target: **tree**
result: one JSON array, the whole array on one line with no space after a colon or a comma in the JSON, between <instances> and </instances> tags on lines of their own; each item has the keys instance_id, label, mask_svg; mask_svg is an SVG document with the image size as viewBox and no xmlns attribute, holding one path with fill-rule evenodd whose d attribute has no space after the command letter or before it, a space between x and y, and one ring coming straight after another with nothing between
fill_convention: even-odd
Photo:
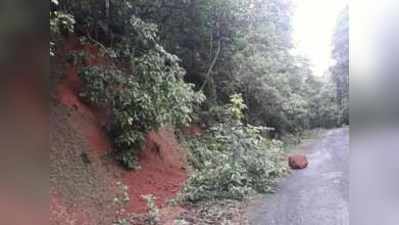
<instances>
[{"instance_id":1,"label":"tree","mask_svg":"<svg viewBox=\"0 0 399 225\"><path fill-rule=\"evenodd\" d=\"M321 116L313 111L318 107L312 102L323 86L313 75L308 62L304 57L292 55L291 0L155 0L151 1L139 0L125 0L121 1L109 0L100 1L90 0L63 0L58 7L61 11L73 15L76 21L74 28L77 34L84 36L101 44L107 51L116 56L120 64L132 64L132 58L142 57L150 49L154 49L154 42L179 58L179 65L187 72L184 81L195 84L195 89L203 91L208 99L202 104L200 114L210 112L214 109L229 102L229 96L241 92L248 107L245 112L245 122L257 125L274 127L280 133L300 131L321 124L314 121L315 115ZM132 15L142 21L142 32L132 29L131 22ZM337 87L340 97L338 102L344 106L345 90ZM340 76L336 76L337 84L343 87ZM145 41L149 34L157 40ZM132 71L138 66L133 63L131 67ZM157 35L151 35L154 30L158 30Z\"/></svg>"},{"instance_id":2,"label":"tree","mask_svg":"<svg viewBox=\"0 0 399 225\"><path fill-rule=\"evenodd\" d=\"M339 123L349 124L349 32L349 23L348 6L340 14L338 20L335 32L333 38L333 50L332 55L336 62L334 66L331 68L332 78L336 86L337 102L340 116Z\"/></svg>"}]
</instances>

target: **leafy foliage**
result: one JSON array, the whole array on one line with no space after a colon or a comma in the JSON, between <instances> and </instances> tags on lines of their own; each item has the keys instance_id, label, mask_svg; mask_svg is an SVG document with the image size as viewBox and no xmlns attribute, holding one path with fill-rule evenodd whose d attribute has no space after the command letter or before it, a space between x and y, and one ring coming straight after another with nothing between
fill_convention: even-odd
<instances>
[{"instance_id":1,"label":"leafy foliage","mask_svg":"<svg viewBox=\"0 0 399 225\"><path fill-rule=\"evenodd\" d=\"M71 14L60 11L54 10L50 10L49 19L50 17L50 56L54 56L55 54L55 50L56 42L59 41L61 34L66 33L73 33L74 31L74 25L76 22L74 18ZM50 3L55 5L57 6L59 5L59 1L57 0L51 0Z\"/></svg>"},{"instance_id":2,"label":"leafy foliage","mask_svg":"<svg viewBox=\"0 0 399 225\"><path fill-rule=\"evenodd\" d=\"M126 205L129 201L130 200L128 190L128 186L123 184L122 182L116 182L116 187L117 185L118 192L117 196L113 199L113 203L117 205L123 206L127 206Z\"/></svg>"},{"instance_id":3,"label":"leafy foliage","mask_svg":"<svg viewBox=\"0 0 399 225\"><path fill-rule=\"evenodd\" d=\"M125 28L130 36L126 36L116 48L107 48L102 45L104 51L116 62L109 65L84 67L79 74L84 86L81 95L90 102L111 109L112 113L109 133L118 152L120 161L128 168L134 168L137 151L141 148L145 135L148 131L168 125L180 126L190 124L194 106L204 101L204 97L201 93L193 91L193 85L183 81L185 70L179 66L179 58L167 52L157 43L157 28L154 24L146 23L133 15L129 21L129 28ZM120 61L127 62L129 66L121 66Z\"/></svg>"},{"instance_id":4,"label":"leafy foliage","mask_svg":"<svg viewBox=\"0 0 399 225\"><path fill-rule=\"evenodd\" d=\"M116 148L122 153L120 157L122 163L129 168L135 168L134 159L138 149L140 149L145 135L149 130L156 129L169 124L176 125L185 125L191 122L191 115L194 103L200 103L203 99L202 95L193 91L191 85L186 83L181 79L184 72L178 65L174 58L169 58L161 55L161 53L152 52L137 59L137 69L135 74L127 74L120 70L107 68L96 66L85 68L80 75L85 87L83 91L82 96L92 102L112 109L112 124L109 132Z\"/></svg>"},{"instance_id":5,"label":"leafy foliage","mask_svg":"<svg viewBox=\"0 0 399 225\"><path fill-rule=\"evenodd\" d=\"M292 54L291 0L203 0L199 1L179 0L164 0L142 1L124 0L120 1L110 0L101 1L91 0L52 0L52 7L50 24L53 37L60 33L74 31L81 39L96 45L104 52L112 62L108 65L87 67L82 70L81 76L84 83L83 96L91 102L112 109L112 122L109 132L124 164L129 167L134 167L134 158L146 132L151 129L156 129L166 124L180 125L190 123L192 111L197 111L204 123L217 127L219 123L227 124L231 120L238 123L230 126L233 130L223 135L247 135L247 126L240 122L263 126L270 126L276 128L275 137L289 133L300 133L306 129L320 126L333 127L347 120L348 111L345 84L341 82L334 87L328 81L316 78L310 68L309 62L303 57ZM334 51L336 58L347 50L337 46ZM341 33L337 31L336 40L340 47L347 42L338 39ZM202 90L208 98L204 102L204 97L192 90ZM332 74L344 74L341 69L333 69ZM334 75L336 81L342 81L344 76ZM194 110L195 106L202 101L201 110ZM343 65L344 57L337 65ZM214 138L208 142L220 142ZM239 130L244 134L234 134ZM242 93L241 97L233 94ZM247 105L243 105L244 99Z\"/></svg>"},{"instance_id":6,"label":"leafy foliage","mask_svg":"<svg viewBox=\"0 0 399 225\"><path fill-rule=\"evenodd\" d=\"M249 193L256 192L267 192L272 190L272 186L275 180L285 172L285 168L281 166L280 162L282 153L282 143L276 140L268 140L261 135L262 127L256 127L249 125L244 125L237 120L236 113L244 108L242 101L238 94L231 97L232 103L229 111L234 112L231 116L230 123L220 124L211 128L205 135L197 139L189 141L188 145L191 152L190 162L194 169L194 173L190 178L184 190L184 198L188 201L197 202L195 201L218 199L241 199Z\"/></svg>"},{"instance_id":7,"label":"leafy foliage","mask_svg":"<svg viewBox=\"0 0 399 225\"><path fill-rule=\"evenodd\" d=\"M243 118L244 117L243 110L247 108L247 107L244 103L244 101L241 95L239 94L235 94L230 97L231 106L229 107L230 115L231 113L231 118L235 121L241 121Z\"/></svg>"},{"instance_id":8,"label":"leafy foliage","mask_svg":"<svg viewBox=\"0 0 399 225\"><path fill-rule=\"evenodd\" d=\"M119 219L115 222L111 225L131 225L131 224L127 219L123 218L124 219Z\"/></svg>"},{"instance_id":9,"label":"leafy foliage","mask_svg":"<svg viewBox=\"0 0 399 225\"><path fill-rule=\"evenodd\" d=\"M231 95L238 92L242 94L248 106L244 119L252 124L261 125L268 125L276 128L277 133L297 132L320 125L319 121L312 120L314 112L312 98L322 91L322 85L313 85L321 82L314 77L308 61L300 56L292 55L291 50L293 46L291 38L292 29L290 25L291 11L291 3L287 0L261 0L257 1L247 0L228 0L214 1L210 0L194 1L173 0L166 1L159 0L155 1L131 1L132 8L139 17L160 25L160 36L164 47L182 59L182 65L188 72L186 80L195 83L197 88L203 90L207 97L203 108L206 120L213 121L212 115L228 102Z\"/></svg>"},{"instance_id":10,"label":"leafy foliage","mask_svg":"<svg viewBox=\"0 0 399 225\"><path fill-rule=\"evenodd\" d=\"M339 16L335 32L333 38L333 50L332 54L336 62L336 63L331 69L332 74L332 78L336 86L336 91L338 108L339 112L339 124L346 123L344 124L349 124L349 22L348 7L346 7Z\"/></svg>"},{"instance_id":11,"label":"leafy foliage","mask_svg":"<svg viewBox=\"0 0 399 225\"><path fill-rule=\"evenodd\" d=\"M158 207L157 209L156 200L155 202L156 198L152 195L145 195L147 196L143 196L143 197L147 204L148 208L148 216L147 221L149 225L158 225L160 222L160 215Z\"/></svg>"},{"instance_id":12,"label":"leafy foliage","mask_svg":"<svg viewBox=\"0 0 399 225\"><path fill-rule=\"evenodd\" d=\"M199 204L195 204L194 207L189 207L188 212L182 213L179 217L179 219L175 221L173 225L191 225L195 224L202 225L239 225L247 225L249 224L248 220L245 215L246 209L245 204L239 201L231 200L225 200L223 201L214 201L202 202Z\"/></svg>"},{"instance_id":13,"label":"leafy foliage","mask_svg":"<svg viewBox=\"0 0 399 225\"><path fill-rule=\"evenodd\" d=\"M94 0L62 0L59 4L60 11L73 15L76 21L75 28L76 32L101 43L119 63L129 64L134 73L137 61L132 59L144 56L150 50L164 47L167 52L171 52L181 59L179 63L187 72L184 81L196 84L195 88L203 91L208 99L202 106L202 110L210 116L213 110L229 102L229 96L235 93L242 93L248 107L244 116L244 120L257 125L268 125L276 128L277 133L298 132L324 124L314 118L320 119L320 115L315 108L313 97L322 92L322 84L314 85L314 83L324 83L313 76L309 63L305 58L292 54L291 0L222 0L218 1L210 0L193 1L181 0L166 0L138 1L128 0L118 1L108 0L99 2ZM341 100L340 93L337 100L341 106L346 100ZM340 107L341 111L347 112L347 108ZM206 118L210 121L215 119L211 117Z\"/></svg>"}]
</instances>

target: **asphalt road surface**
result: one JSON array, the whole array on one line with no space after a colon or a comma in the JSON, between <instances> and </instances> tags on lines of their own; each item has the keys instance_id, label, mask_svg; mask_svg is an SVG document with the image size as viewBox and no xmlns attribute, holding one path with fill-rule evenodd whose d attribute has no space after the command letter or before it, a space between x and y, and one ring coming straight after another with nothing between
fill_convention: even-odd
<instances>
[{"instance_id":1,"label":"asphalt road surface","mask_svg":"<svg viewBox=\"0 0 399 225\"><path fill-rule=\"evenodd\" d=\"M309 144L304 151L308 158L309 162L309 166L303 170L295 171L281 182L277 192L266 196L249 207L248 216L251 225L349 225L348 203L349 199L348 175L349 149L349 128L329 130L323 136Z\"/></svg>"}]
</instances>

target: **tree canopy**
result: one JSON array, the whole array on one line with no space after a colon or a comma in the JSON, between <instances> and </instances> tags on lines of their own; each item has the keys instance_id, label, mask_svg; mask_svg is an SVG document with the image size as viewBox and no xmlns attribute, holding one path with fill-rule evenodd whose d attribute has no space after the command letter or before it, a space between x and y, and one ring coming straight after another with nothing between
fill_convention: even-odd
<instances>
[{"instance_id":1,"label":"tree canopy","mask_svg":"<svg viewBox=\"0 0 399 225\"><path fill-rule=\"evenodd\" d=\"M94 103L101 104L109 104L113 107L114 125L110 132L114 138L116 146L126 149L135 148L147 131L169 123L176 125L189 123L194 119L211 126L214 121L219 122L223 115L223 107L230 102L230 96L241 95L246 107L243 112L242 123L275 128L275 134L299 133L306 129L317 127L332 127L348 122L348 19L347 10L341 15L334 38L334 48L333 55L337 63L331 70L333 84L313 75L308 59L292 53L293 46L291 21L292 15L292 6L290 0L87 0L51 0L50 22L51 34L51 55L56 55L57 49L70 34L78 37L82 43L90 43L99 47L112 61L111 65L92 68L82 66L81 76L86 85L82 94ZM129 130L133 123L134 132Z\"/></svg>"},{"instance_id":2,"label":"tree canopy","mask_svg":"<svg viewBox=\"0 0 399 225\"><path fill-rule=\"evenodd\" d=\"M332 54L334 59L335 59L336 63L331 69L332 74L332 78L336 86L337 103L341 114L340 119L340 123L349 123L349 21L348 6L340 14L337 23L335 32L333 38L333 50Z\"/></svg>"}]
</instances>

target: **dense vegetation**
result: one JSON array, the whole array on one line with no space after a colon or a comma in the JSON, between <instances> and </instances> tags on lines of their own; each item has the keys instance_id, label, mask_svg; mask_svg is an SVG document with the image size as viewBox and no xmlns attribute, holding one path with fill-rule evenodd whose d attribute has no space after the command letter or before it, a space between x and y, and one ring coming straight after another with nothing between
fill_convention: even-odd
<instances>
[{"instance_id":1,"label":"dense vegetation","mask_svg":"<svg viewBox=\"0 0 399 225\"><path fill-rule=\"evenodd\" d=\"M137 152L143 144L146 133L161 126L170 124L175 126L184 125L188 125L191 121L190 115L193 110L193 104L202 102L203 96L194 92L189 84L182 82L182 70L176 63L171 55L165 55L153 52L141 58L135 59L138 63L135 75L123 72L117 69L112 69L94 66L83 69L80 76L86 88L82 91L81 96L98 105L111 108L112 112L112 120L108 131L113 141L115 148L119 151L118 157L125 166L132 169L136 167L135 158Z\"/></svg>"},{"instance_id":2,"label":"dense vegetation","mask_svg":"<svg viewBox=\"0 0 399 225\"><path fill-rule=\"evenodd\" d=\"M336 28L333 38L333 56L336 62L336 63L331 69L332 74L332 78L336 86L336 91L337 101L339 112L339 123L349 124L349 22L348 7L341 12L339 16Z\"/></svg>"},{"instance_id":3,"label":"dense vegetation","mask_svg":"<svg viewBox=\"0 0 399 225\"><path fill-rule=\"evenodd\" d=\"M265 127L274 127L273 138L289 133L296 134L313 127L332 127L348 122L347 111L347 60L345 40L341 40L341 32L347 32L347 24L340 22L335 40L336 44L334 54L338 62L332 72L335 82L314 76L307 60L300 56L292 54L291 28L290 24L291 8L289 0L81 0L51 0L50 24L51 32L51 55L57 55L57 49L67 36L77 36L82 43L97 46L109 61L105 66L80 64L80 77L83 82L82 97L104 108L111 108L112 120L108 131L121 162L128 168L135 168L135 156L145 134L149 131L167 125L187 125L193 121L207 124L209 129L202 137L188 141L194 173L188 182L185 192L187 200L194 201L217 198L242 198L246 193L254 191L261 192L268 191L275 178L285 172L278 162L281 151L281 142L265 138Z\"/></svg>"},{"instance_id":4,"label":"dense vegetation","mask_svg":"<svg viewBox=\"0 0 399 225\"><path fill-rule=\"evenodd\" d=\"M282 147L282 142L275 140L271 140L264 138L261 134L265 132L265 128L242 124L241 120L243 117L242 111L245 107L242 97L238 95L231 96L231 102L227 107L225 121L210 128L208 132L199 138L187 141L190 149L190 161L194 171L184 190L184 196L185 200L194 202L202 200L227 199L242 199L249 193L261 192L262 193L271 191L276 178L280 177L286 171L284 166L281 165Z\"/></svg>"}]
</instances>

